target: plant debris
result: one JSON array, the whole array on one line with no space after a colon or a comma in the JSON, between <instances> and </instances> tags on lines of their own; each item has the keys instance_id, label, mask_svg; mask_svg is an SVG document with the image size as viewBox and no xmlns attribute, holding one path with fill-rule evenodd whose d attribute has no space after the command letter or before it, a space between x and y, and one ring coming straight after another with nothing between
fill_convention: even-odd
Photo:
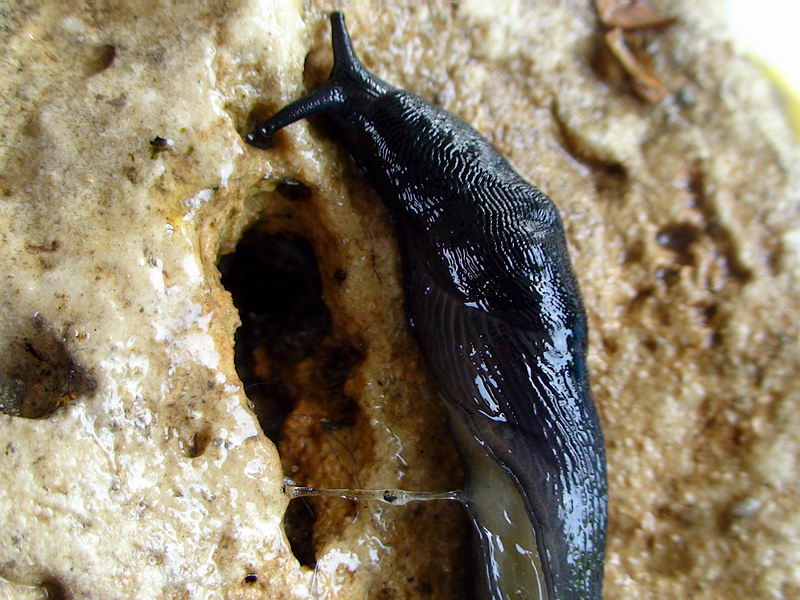
<instances>
[{"instance_id":1,"label":"plant debris","mask_svg":"<svg viewBox=\"0 0 800 600\"><path fill-rule=\"evenodd\" d=\"M621 28L617 27L606 33L605 38L606 44L625 70L632 77L631 85L634 91L643 99L653 104L657 104L668 96L671 92L652 70L649 65L638 59L628 46Z\"/></svg>"},{"instance_id":2,"label":"plant debris","mask_svg":"<svg viewBox=\"0 0 800 600\"><path fill-rule=\"evenodd\" d=\"M645 28L664 27L671 25L678 19L673 16L663 15L650 8L648 0L596 0L596 6L600 21L605 26L610 28L603 37L606 45L630 78L631 89L642 99L652 104L657 104L671 94L670 90L655 73L651 67L652 57L643 49L637 51L631 50L630 39L624 32Z\"/></svg>"},{"instance_id":3,"label":"plant debris","mask_svg":"<svg viewBox=\"0 0 800 600\"><path fill-rule=\"evenodd\" d=\"M604 25L611 28L634 29L653 27L664 27L673 24L677 18L673 16L663 15L652 9L647 0L597 0L596 4L599 17Z\"/></svg>"}]
</instances>

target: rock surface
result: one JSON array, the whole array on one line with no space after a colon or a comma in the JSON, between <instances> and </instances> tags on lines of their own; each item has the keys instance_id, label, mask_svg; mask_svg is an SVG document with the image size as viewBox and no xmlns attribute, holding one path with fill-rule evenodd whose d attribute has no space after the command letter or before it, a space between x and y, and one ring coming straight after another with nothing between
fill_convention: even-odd
<instances>
[{"instance_id":1,"label":"rock surface","mask_svg":"<svg viewBox=\"0 0 800 600\"><path fill-rule=\"evenodd\" d=\"M302 121L283 132L272 150L249 149L240 137L250 126L325 78L331 63L326 15L333 3L232 0L144 5L14 2L2 4L0 187L0 541L0 598L309 598L456 598L464 593L464 523L459 506L441 502L395 507L331 499L293 508L291 526L302 529L302 511L314 511L313 542L293 553L281 523L288 502L281 489L283 475L318 486L442 490L458 487L460 474L439 403L404 322L398 250L384 208L322 123ZM456 113L485 133L562 211L590 322L590 369L608 445L611 500L606 599L800 597L799 429L800 175L797 147L767 84L723 35L712 2L662 2L680 21L667 29L636 34L672 95L656 106L638 100L600 52L602 32L590 2L491 3L466 0L455 3L348 4L344 8L358 53L373 72ZM225 259L242 239L254 239L255 254ZM265 332L248 357L240 343ZM244 327L234 366L234 334L241 319ZM278 305L258 306L259 292ZM264 435L280 431L278 447Z\"/></svg>"}]
</instances>

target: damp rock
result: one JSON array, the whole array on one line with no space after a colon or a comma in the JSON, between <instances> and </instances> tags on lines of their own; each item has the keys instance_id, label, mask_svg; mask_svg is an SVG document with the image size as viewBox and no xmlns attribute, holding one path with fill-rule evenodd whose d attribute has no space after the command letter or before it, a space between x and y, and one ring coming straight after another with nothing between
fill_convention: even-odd
<instances>
[{"instance_id":1,"label":"damp rock","mask_svg":"<svg viewBox=\"0 0 800 600\"><path fill-rule=\"evenodd\" d=\"M202 3L161 2L135 15L127 4L7 3L2 89L3 133L0 143L0 479L0 578L41 588L9 587L14 598L50 593L72 598L222 596L303 599L329 596L445 599L465 597L469 583L467 523L455 502L385 507L327 497L290 510L281 489L286 474L306 486L439 491L459 488L462 477L440 402L405 321L402 272L392 225L381 203L322 118L292 125L261 149L244 145L247 128L326 79L331 63L326 2ZM559 207L589 319L589 370L605 429L612 492L605 597L634 600L669 595L706 600L791 596L800 586L796 567L800 538L796 522L800 414L795 389L800 356L796 275L797 146L760 68L740 56L705 3L660 2L658 12L679 17L668 29L634 32L659 78L675 93L655 106L641 102L596 63L604 32L592 3L524 2L502 7L471 2L404 3L394 6L389 19L358 0L346 8L356 49L378 76L440 103L481 130L524 176L545 190ZM256 228L255 259L238 285L249 290L246 302L229 280L224 258L239 253ZM771 494L768 511L719 500L746 498L755 486ZM653 532L637 526L647 515L655 515ZM183 520L174 515L214 515Z\"/></svg>"}]
</instances>

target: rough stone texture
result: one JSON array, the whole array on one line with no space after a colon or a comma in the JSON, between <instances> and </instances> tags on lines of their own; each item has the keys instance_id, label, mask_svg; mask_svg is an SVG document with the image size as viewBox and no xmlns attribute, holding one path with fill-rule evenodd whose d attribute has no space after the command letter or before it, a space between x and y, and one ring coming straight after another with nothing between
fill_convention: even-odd
<instances>
[{"instance_id":1,"label":"rough stone texture","mask_svg":"<svg viewBox=\"0 0 800 600\"><path fill-rule=\"evenodd\" d=\"M151 598L456 598L463 592L463 523L458 506L437 503L394 508L335 500L316 503L315 569L299 566L283 532L282 473L316 485L440 490L458 486L460 477L440 407L404 321L398 252L382 206L322 124L302 122L284 131L271 151L247 148L240 137L254 118L266 116L324 78L331 64L326 13L333 3L233 0L201 3L2 3L0 191L0 483L0 597ZM791 598L800 596L798 324L800 256L798 151L768 88L756 69L738 57L715 18L715 2L662 2L660 8L681 15L677 26L641 34L672 96L657 106L644 105L603 62L597 21L589 1L348 3L344 7L358 52L376 74L444 106L484 132L524 175L552 196L562 211L590 322L590 367L608 444L611 500L606 598ZM268 233L303 235L315 252L330 323L313 354L278 368L262 355L257 369L280 375L294 402L277 452L250 409L234 366L234 332L240 320L215 265L256 222ZM325 378L326 348L354 349L332 388ZM306 184L307 198L286 192L286 177ZM158 153L148 143L158 135L174 143Z\"/></svg>"}]
</instances>

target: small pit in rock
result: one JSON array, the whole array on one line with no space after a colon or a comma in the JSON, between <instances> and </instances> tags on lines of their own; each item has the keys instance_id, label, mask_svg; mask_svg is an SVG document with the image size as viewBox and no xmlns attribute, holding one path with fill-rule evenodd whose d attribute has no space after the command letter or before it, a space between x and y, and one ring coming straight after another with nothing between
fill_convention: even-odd
<instances>
[{"instance_id":1,"label":"small pit in rock","mask_svg":"<svg viewBox=\"0 0 800 600\"><path fill-rule=\"evenodd\" d=\"M312 190L302 182L293 178L285 178L277 184L276 191L287 199L295 201L304 201L310 199L312 195Z\"/></svg>"},{"instance_id":2,"label":"small pit in rock","mask_svg":"<svg viewBox=\"0 0 800 600\"><path fill-rule=\"evenodd\" d=\"M21 324L19 335L0 351L0 412L10 415L27 418L47 418L60 407L97 388L96 380L90 371L80 364L69 349L64 337L53 332L40 317Z\"/></svg>"},{"instance_id":3,"label":"small pit in rock","mask_svg":"<svg viewBox=\"0 0 800 600\"><path fill-rule=\"evenodd\" d=\"M87 57L86 64L87 76L98 74L112 66L117 54L117 50L115 46L111 44L104 44L91 49Z\"/></svg>"},{"instance_id":4,"label":"small pit in rock","mask_svg":"<svg viewBox=\"0 0 800 600\"><path fill-rule=\"evenodd\" d=\"M688 223L674 223L665 226L660 229L656 235L656 242L661 246L675 253L679 263L683 265L690 265L694 263L694 257L692 251L692 247L699 237L701 232L695 227Z\"/></svg>"}]
</instances>

